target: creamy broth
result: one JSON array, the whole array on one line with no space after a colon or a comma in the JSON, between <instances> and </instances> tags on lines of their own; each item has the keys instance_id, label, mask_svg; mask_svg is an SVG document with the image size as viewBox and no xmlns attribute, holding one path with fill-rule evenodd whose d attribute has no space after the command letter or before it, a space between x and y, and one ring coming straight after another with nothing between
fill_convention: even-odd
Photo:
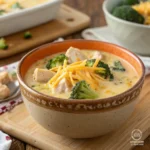
<instances>
[{"instance_id":1,"label":"creamy broth","mask_svg":"<svg viewBox=\"0 0 150 150\"><path fill-rule=\"evenodd\" d=\"M33 7L40 4L50 1L51 0L0 0L0 15L7 14L5 13L13 12L27 8ZM19 3L19 7L18 5ZM3 9L3 13L2 11Z\"/></svg>"},{"instance_id":2,"label":"creamy broth","mask_svg":"<svg viewBox=\"0 0 150 150\"><path fill-rule=\"evenodd\" d=\"M114 76L114 80L113 81L105 80L99 80L99 89L96 90L99 96L99 98L105 98L109 97L114 96L123 92L129 89L138 81L139 77L139 76L136 71L128 62L124 60L119 57L109 53L103 52L101 52L102 56L101 62L102 61L108 64L110 68L112 68L114 61L119 60L124 68L127 70L123 72L111 69L111 71ZM46 83L41 83L34 80L33 79L33 75L35 68L45 68L45 66L48 60L59 54L55 54L55 55L50 56L38 61L32 65L28 71L27 72L25 77L25 81L29 87L30 87L37 91L45 94L48 95L61 98L66 98L67 100L70 96L71 91L67 92L59 93L53 93L52 91ZM92 56L92 55L97 51L93 50L82 50L82 52L89 60Z\"/></svg>"}]
</instances>

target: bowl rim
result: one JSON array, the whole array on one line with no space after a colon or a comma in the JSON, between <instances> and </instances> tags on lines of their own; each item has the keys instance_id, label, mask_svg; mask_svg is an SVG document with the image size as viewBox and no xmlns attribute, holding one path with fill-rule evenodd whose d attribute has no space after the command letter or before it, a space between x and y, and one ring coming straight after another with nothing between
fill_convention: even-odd
<instances>
[{"instance_id":1,"label":"bowl rim","mask_svg":"<svg viewBox=\"0 0 150 150\"><path fill-rule=\"evenodd\" d=\"M140 58L133 53L126 49L117 45L111 43L100 41L94 40L90 40L77 39L73 40L68 40L59 42L49 43L45 44L34 49L26 54L20 61L17 68L17 76L19 81L22 87L23 86L28 91L33 94L37 96L42 97L46 99L48 99L49 103L51 101L53 101L64 104L80 104L78 103L87 104L96 104L106 102L106 103L109 102L109 103L113 101L114 100L120 99L120 97L124 98L125 96L130 94L135 91L135 89L139 88L140 85L143 84L145 76L145 68L143 63ZM78 43L86 41L87 42L94 42L103 43L114 46L120 49L121 49L121 51L128 53L130 56L135 58L140 64L142 68L142 73L139 79L133 87L127 90L126 91L114 96L106 98L98 99L87 99L89 100L81 99L68 99L58 98L53 96L49 96L45 94L39 92L35 90L34 90L28 86L22 78L20 72L23 61L31 54L37 51L42 49L42 48L50 46L48 45L53 45L69 42L74 42L72 41L80 42Z\"/></svg>"},{"instance_id":2,"label":"bowl rim","mask_svg":"<svg viewBox=\"0 0 150 150\"><path fill-rule=\"evenodd\" d=\"M109 1L113 1L111 0L105 0L102 5L103 12L108 16L114 20L118 22L123 23L127 25L129 25L135 27L135 26L138 27L148 29L150 29L150 25L148 25L140 24L128 21L118 18L114 16L108 11L107 7L106 7L109 2Z\"/></svg>"}]
</instances>

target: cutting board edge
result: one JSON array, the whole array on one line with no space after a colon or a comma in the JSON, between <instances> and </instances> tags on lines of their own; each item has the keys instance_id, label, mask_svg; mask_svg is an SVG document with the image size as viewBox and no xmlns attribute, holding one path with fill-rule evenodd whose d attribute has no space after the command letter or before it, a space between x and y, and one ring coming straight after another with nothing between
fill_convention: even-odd
<instances>
[{"instance_id":1,"label":"cutting board edge","mask_svg":"<svg viewBox=\"0 0 150 150\"><path fill-rule=\"evenodd\" d=\"M58 145L61 149L61 145L60 145L57 143L53 141L50 141L53 143L48 144L45 142L46 143L40 142L40 139L37 139L33 136L29 136L27 133L20 129L19 128L16 130L15 126L10 125L12 124L3 123L1 120L0 122L0 130L1 130L6 133L25 142L29 144L39 148L43 150L47 150L47 148L51 148L51 150L55 150L58 149ZM66 148L63 150L72 150L69 147L65 146L62 147ZM57 144L57 148L53 145L56 144Z\"/></svg>"}]
</instances>

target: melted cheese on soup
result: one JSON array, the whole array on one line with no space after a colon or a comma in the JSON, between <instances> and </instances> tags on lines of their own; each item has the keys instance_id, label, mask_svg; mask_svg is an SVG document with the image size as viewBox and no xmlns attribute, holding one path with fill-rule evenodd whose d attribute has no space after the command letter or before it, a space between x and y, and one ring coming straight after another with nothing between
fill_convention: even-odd
<instances>
[{"instance_id":1,"label":"melted cheese on soup","mask_svg":"<svg viewBox=\"0 0 150 150\"><path fill-rule=\"evenodd\" d=\"M0 15L1 15L5 14L9 12L13 12L27 8L33 7L40 4L50 1L51 0L0 0Z\"/></svg>"},{"instance_id":2,"label":"melted cheese on soup","mask_svg":"<svg viewBox=\"0 0 150 150\"><path fill-rule=\"evenodd\" d=\"M113 66L115 61L120 61L122 65L122 66L127 70L123 72L121 71L117 71L112 69L111 70L111 71L114 76L114 77L113 81L107 80L99 80L98 82L99 87L96 91L98 94L100 99L101 98L105 98L109 97L114 96L123 92L129 89L133 86L134 86L137 81L138 81L139 77L136 71L128 62L124 60L119 57L109 53L103 52L101 52L102 57L101 61L102 61L108 64L110 68ZM30 87L37 91L45 94L48 95L61 98L66 98L67 100L70 96L71 91L59 93L53 93L51 88L45 83L41 83L36 81L33 79L33 75L35 68L45 68L45 66L49 59L53 58L55 56L59 54L55 54L55 55L47 57L34 63L30 68L26 74L25 79L25 81L29 87ZM83 54L89 59L91 58L96 51L94 50L82 50Z\"/></svg>"}]
</instances>

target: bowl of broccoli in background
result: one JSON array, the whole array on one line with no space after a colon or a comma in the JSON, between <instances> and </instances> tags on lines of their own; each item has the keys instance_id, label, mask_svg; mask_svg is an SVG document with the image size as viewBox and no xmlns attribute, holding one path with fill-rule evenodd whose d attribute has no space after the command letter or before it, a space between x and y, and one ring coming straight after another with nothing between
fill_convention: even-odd
<instances>
[{"instance_id":1,"label":"bowl of broccoli in background","mask_svg":"<svg viewBox=\"0 0 150 150\"><path fill-rule=\"evenodd\" d=\"M105 0L103 4L103 10L105 15L106 21L112 32L114 36L118 41L118 42L126 48L132 51L133 52L143 55L150 55L150 30L150 25L144 25L145 19L140 13L135 10L134 10L132 6L139 4L139 0Z\"/></svg>"}]
</instances>

